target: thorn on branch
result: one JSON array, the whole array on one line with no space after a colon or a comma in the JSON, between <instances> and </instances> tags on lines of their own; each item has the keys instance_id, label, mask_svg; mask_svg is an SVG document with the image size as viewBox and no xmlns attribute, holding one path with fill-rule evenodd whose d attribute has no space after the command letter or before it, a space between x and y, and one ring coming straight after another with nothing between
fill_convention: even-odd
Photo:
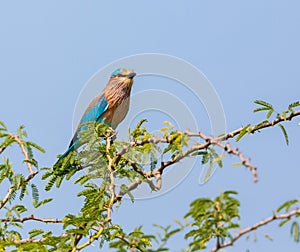
<instances>
[{"instance_id":1,"label":"thorn on branch","mask_svg":"<svg viewBox=\"0 0 300 252\"><path fill-rule=\"evenodd\" d=\"M1 149L0 147L0 155L6 148L7 147L2 147Z\"/></svg>"},{"instance_id":2,"label":"thorn on branch","mask_svg":"<svg viewBox=\"0 0 300 252\"><path fill-rule=\"evenodd\" d=\"M232 149L230 143L226 143L224 146L220 141L217 145L224 149L228 154L236 155L241 161L242 165L246 167L247 168L249 168L253 175L254 181L255 182L259 181L258 180L257 169L258 168L250 163L251 159L249 158L246 159L243 154L242 151L241 153L237 147L233 148Z\"/></svg>"}]
</instances>

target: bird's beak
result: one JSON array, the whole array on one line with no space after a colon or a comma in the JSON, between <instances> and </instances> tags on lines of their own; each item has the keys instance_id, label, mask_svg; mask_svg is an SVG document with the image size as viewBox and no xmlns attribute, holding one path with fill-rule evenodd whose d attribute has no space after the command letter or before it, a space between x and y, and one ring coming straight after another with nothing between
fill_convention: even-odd
<instances>
[{"instance_id":1,"label":"bird's beak","mask_svg":"<svg viewBox=\"0 0 300 252\"><path fill-rule=\"evenodd\" d=\"M134 72L132 72L127 75L128 78L133 79L136 75L136 73Z\"/></svg>"}]
</instances>

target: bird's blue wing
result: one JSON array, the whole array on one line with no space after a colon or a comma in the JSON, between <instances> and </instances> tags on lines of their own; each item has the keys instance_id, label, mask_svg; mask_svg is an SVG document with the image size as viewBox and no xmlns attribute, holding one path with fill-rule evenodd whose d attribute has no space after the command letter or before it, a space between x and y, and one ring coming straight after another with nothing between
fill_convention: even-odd
<instances>
[{"instance_id":1,"label":"bird's blue wing","mask_svg":"<svg viewBox=\"0 0 300 252\"><path fill-rule=\"evenodd\" d=\"M83 123L95 121L99 122L103 122L102 114L108 109L108 103L105 97L104 93L101 93L95 97L89 105L84 114L80 122L81 125ZM79 124L79 126L72 139L69 146L68 150L59 158L57 162L58 162L70 153L70 152L75 150L81 145L80 140L78 137L78 133L82 130L86 129L88 127L86 126L80 126Z\"/></svg>"},{"instance_id":2,"label":"bird's blue wing","mask_svg":"<svg viewBox=\"0 0 300 252\"><path fill-rule=\"evenodd\" d=\"M102 122L101 118L102 114L106 111L108 107L108 103L106 99L104 94L103 94L99 97L95 97L93 101L90 104L84 114L81 120L81 123L84 123L92 121Z\"/></svg>"},{"instance_id":3,"label":"bird's blue wing","mask_svg":"<svg viewBox=\"0 0 300 252\"><path fill-rule=\"evenodd\" d=\"M80 122L80 124L82 124L87 122L91 122L95 121L99 122L103 122L103 118L101 117L103 114L108 108L108 103L105 97L104 93L100 94L94 98L87 108ZM72 139L70 143L69 148L76 148L77 145L80 145L80 142L78 138L78 133L82 130L83 130L87 128L87 126L80 126L79 124L79 126Z\"/></svg>"}]
</instances>

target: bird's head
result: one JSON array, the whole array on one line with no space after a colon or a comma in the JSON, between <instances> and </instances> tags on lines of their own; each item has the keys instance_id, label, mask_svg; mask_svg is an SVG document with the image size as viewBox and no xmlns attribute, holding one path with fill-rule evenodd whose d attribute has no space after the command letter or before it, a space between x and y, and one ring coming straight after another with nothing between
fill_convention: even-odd
<instances>
[{"instance_id":1,"label":"bird's head","mask_svg":"<svg viewBox=\"0 0 300 252\"><path fill-rule=\"evenodd\" d=\"M133 79L136 75L136 73L132 70L127 69L123 68L120 68L116 70L111 74L111 80L112 80L123 83L131 87L133 83Z\"/></svg>"}]
</instances>

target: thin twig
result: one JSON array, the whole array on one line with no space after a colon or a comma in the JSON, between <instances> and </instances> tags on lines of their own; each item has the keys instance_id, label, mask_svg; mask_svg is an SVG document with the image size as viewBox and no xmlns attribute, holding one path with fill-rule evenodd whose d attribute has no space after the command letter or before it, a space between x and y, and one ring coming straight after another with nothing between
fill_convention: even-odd
<instances>
[{"instance_id":1,"label":"thin twig","mask_svg":"<svg viewBox=\"0 0 300 252\"><path fill-rule=\"evenodd\" d=\"M167 137L159 137L155 136L155 137L143 140L138 140L132 141L129 143L130 144L125 146L116 154L114 162L117 165L123 155L129 151L132 147L142 146L149 143L155 144L162 143L170 143L171 140Z\"/></svg>"},{"instance_id":2,"label":"thin twig","mask_svg":"<svg viewBox=\"0 0 300 252\"><path fill-rule=\"evenodd\" d=\"M89 240L85 243L79 246L74 246L72 250L72 252L74 252L78 250L78 251L81 250L86 247L93 243L94 241L98 239L103 232L104 230L103 226L102 228L100 228L96 234L91 236L90 236Z\"/></svg>"},{"instance_id":3,"label":"thin twig","mask_svg":"<svg viewBox=\"0 0 300 252\"><path fill-rule=\"evenodd\" d=\"M198 132L198 136L200 137L210 144L216 145L220 147L229 154L236 155L241 161L242 165L246 167L247 168L249 168L253 175L254 181L255 182L257 182L258 178L257 171L257 167L251 164L250 162L250 158L245 158L242 152L239 151L238 148L232 148L230 144L230 143L223 144L223 143L216 138L205 136L202 132ZM188 131L187 134L189 134Z\"/></svg>"},{"instance_id":4,"label":"thin twig","mask_svg":"<svg viewBox=\"0 0 300 252\"><path fill-rule=\"evenodd\" d=\"M110 194L110 198L107 210L107 218L109 222L111 220L111 216L112 210L116 195L115 192L115 187L114 168L113 170L114 164L114 158L112 158L110 154L111 142L111 136L109 132L108 135L106 138L106 156L108 160L108 169L110 177L110 183L109 188Z\"/></svg>"},{"instance_id":5,"label":"thin twig","mask_svg":"<svg viewBox=\"0 0 300 252\"><path fill-rule=\"evenodd\" d=\"M227 153L232 154L238 156L241 161L242 165L248 168L249 168L253 175L254 181L255 182L259 181L258 180L257 169L258 168L250 163L251 159L249 158L244 158L244 157L243 153L238 150L238 148L231 148L230 144L228 143L227 143L224 145L220 143L218 145L224 149Z\"/></svg>"},{"instance_id":6,"label":"thin twig","mask_svg":"<svg viewBox=\"0 0 300 252\"><path fill-rule=\"evenodd\" d=\"M119 235L116 235L115 237L121 240L127 244L130 248L131 249L136 249L141 252L144 252L144 250L139 247L139 246L135 244L136 245L133 245L127 240L123 237Z\"/></svg>"},{"instance_id":7,"label":"thin twig","mask_svg":"<svg viewBox=\"0 0 300 252\"><path fill-rule=\"evenodd\" d=\"M206 149L210 144L207 142L208 143L199 144L195 145L181 154L172 159L168 161L161 162L161 164L156 170L162 174L165 168L169 166L179 162L179 161L193 153L202 149Z\"/></svg>"},{"instance_id":8,"label":"thin twig","mask_svg":"<svg viewBox=\"0 0 300 252\"><path fill-rule=\"evenodd\" d=\"M19 144L19 145L21 149L23 154L26 161L29 161L29 156L27 150L26 150L24 145L22 141L21 141L19 137L12 134L10 134L10 137ZM32 168L32 164L28 162L26 162L28 169L30 174L33 174L34 173Z\"/></svg>"},{"instance_id":9,"label":"thin twig","mask_svg":"<svg viewBox=\"0 0 300 252\"><path fill-rule=\"evenodd\" d=\"M135 162L131 161L128 160L128 162L136 172L140 174L144 179L144 181L148 183L150 187L153 191L159 191L161 188L161 172L157 170L148 172L141 170ZM157 183L155 186L151 178L154 177L155 177L157 181Z\"/></svg>"},{"instance_id":10,"label":"thin twig","mask_svg":"<svg viewBox=\"0 0 300 252\"><path fill-rule=\"evenodd\" d=\"M58 219L44 218L35 217L34 215L29 215L31 216L20 218L12 218L0 219L0 223L3 222L19 222L21 223L32 220L35 221L46 223L62 223L62 220Z\"/></svg>"},{"instance_id":11,"label":"thin twig","mask_svg":"<svg viewBox=\"0 0 300 252\"><path fill-rule=\"evenodd\" d=\"M279 116L279 117L275 119L264 123L259 125L260 124L255 125L252 128L252 130L250 130L250 133L255 133L255 132L268 127L271 127L281 122L285 121L289 121L296 117L300 115L300 110L298 110L284 117L285 116ZM230 139L228 138L232 138L240 133L243 129L243 127L240 128L224 135L217 138L220 141L224 141Z\"/></svg>"},{"instance_id":12,"label":"thin twig","mask_svg":"<svg viewBox=\"0 0 300 252\"><path fill-rule=\"evenodd\" d=\"M44 242L48 239L50 238L43 238L39 239L29 238L19 240L19 239L12 238L12 242L16 244L34 243L40 243ZM58 237L63 238L70 236L72 235L70 234L63 234ZM3 238L0 238L0 241L4 241L7 239Z\"/></svg>"},{"instance_id":13,"label":"thin twig","mask_svg":"<svg viewBox=\"0 0 300 252\"><path fill-rule=\"evenodd\" d=\"M17 188L13 187L13 186L8 189L8 192L4 198L0 203L0 209L4 208L3 207L9 200L14 191L18 190L21 186L20 184ZM37 173L38 175L38 171L37 171L35 172L34 172L27 176L24 181L26 183L32 179Z\"/></svg>"},{"instance_id":14,"label":"thin twig","mask_svg":"<svg viewBox=\"0 0 300 252\"><path fill-rule=\"evenodd\" d=\"M275 213L271 216L251 226L247 228L243 229L240 230L237 235L232 238L231 241L227 242L223 244L219 244L219 245L212 249L212 252L215 252L221 249L229 246L233 246L235 242L239 239L244 235L263 226L267 225L267 224L276 220L283 219L289 219L293 216L299 214L300 214L300 209L298 208L296 208L296 209L288 213L278 215Z\"/></svg>"},{"instance_id":15,"label":"thin twig","mask_svg":"<svg viewBox=\"0 0 300 252\"><path fill-rule=\"evenodd\" d=\"M117 201L121 201L121 200L126 193L135 189L144 181L141 179L137 179L137 180L128 186L127 185L126 191L124 190L120 190L118 194L116 196L114 202L115 204Z\"/></svg>"}]
</instances>

